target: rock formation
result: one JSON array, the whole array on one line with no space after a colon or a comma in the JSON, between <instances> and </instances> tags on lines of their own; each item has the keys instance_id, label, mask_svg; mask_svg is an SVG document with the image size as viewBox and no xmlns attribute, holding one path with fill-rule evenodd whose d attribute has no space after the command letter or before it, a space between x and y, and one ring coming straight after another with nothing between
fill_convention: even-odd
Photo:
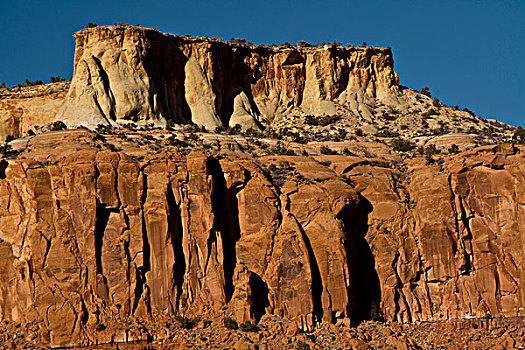
<instances>
[{"instance_id":1,"label":"rock formation","mask_svg":"<svg viewBox=\"0 0 525 350\"><path fill-rule=\"evenodd\" d=\"M369 318L372 307L380 308L388 321L437 320L470 316L520 316L525 303L522 238L525 149L512 146L487 146L446 158L443 164L425 165L421 158L408 162L406 169L396 168L393 162L343 156L322 156L317 159L295 156L268 156L252 160L193 152L186 156L173 153L150 155L139 163L124 152L97 151L90 146L67 154L68 143L80 145L97 135L84 131L67 137L71 132L44 134L34 138L32 149L24 158L2 160L0 176L0 318L19 323L34 341L56 345L77 345L109 341L128 341L149 336L113 326L117 322L144 320L158 322L175 313L206 316L227 310L239 320L258 320L267 313L293 320L302 330L312 330L317 322L356 323ZM64 140L62 150L49 148L55 138ZM95 331L101 324L108 329Z\"/></svg>"},{"instance_id":2,"label":"rock formation","mask_svg":"<svg viewBox=\"0 0 525 350\"><path fill-rule=\"evenodd\" d=\"M0 164L0 321L0 342L5 328L20 338L40 345L73 346L172 338L171 324L186 317L219 320L226 316L242 321L261 322L283 333L319 332L320 327L354 326L373 317L402 322L524 316L525 260L523 245L525 234L525 147L508 144L513 128L440 103L399 84L390 49L342 47L245 46L212 39L173 36L140 27L110 26L85 29L75 34L76 44L73 81L32 88L0 91L0 137L24 137L2 146ZM95 132L84 129L41 132L53 120L65 122L69 127L111 125ZM416 348L401 332L387 339L401 347ZM226 133L205 133L194 126L172 128L191 121L211 131L233 127ZM245 130L268 127L265 134L251 130L246 136L230 135L238 124ZM513 344L516 331L504 343ZM474 148L489 141L501 143ZM170 127L151 130L152 125ZM412 142L396 138L401 134Z\"/></svg>"},{"instance_id":3,"label":"rock formation","mask_svg":"<svg viewBox=\"0 0 525 350\"><path fill-rule=\"evenodd\" d=\"M29 130L33 129L37 126L43 126L53 122L57 111L63 102L69 86L69 82L62 82L42 86L26 87L18 89L12 89L12 91L0 91L0 139L3 143L7 136L20 137L27 134Z\"/></svg>"},{"instance_id":4,"label":"rock formation","mask_svg":"<svg viewBox=\"0 0 525 350\"><path fill-rule=\"evenodd\" d=\"M213 39L184 37L162 34L155 30L136 27L109 26L84 29L74 35L76 42L73 79L70 90L56 118L71 126L90 126L113 124L118 121L154 121L160 124L170 121L178 123L192 121L213 131L217 127L239 124L246 129L257 126L257 121L268 121L298 108L315 115L336 113L334 101L338 99L349 104L357 115L370 116L370 109L367 104L373 105L377 102L398 106L400 97L397 75L393 72L393 59L390 49L345 47L293 48L250 47L231 45Z\"/></svg>"}]
</instances>

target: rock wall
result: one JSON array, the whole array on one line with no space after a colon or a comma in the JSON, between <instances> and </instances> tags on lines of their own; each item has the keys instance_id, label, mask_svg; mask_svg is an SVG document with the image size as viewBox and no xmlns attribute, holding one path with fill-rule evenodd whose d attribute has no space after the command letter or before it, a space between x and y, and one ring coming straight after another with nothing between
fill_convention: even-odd
<instances>
[{"instance_id":1,"label":"rock wall","mask_svg":"<svg viewBox=\"0 0 525 350\"><path fill-rule=\"evenodd\" d=\"M15 137L20 137L27 134L28 131L36 126L43 126L52 123L59 108L63 102L69 86L69 82L62 82L52 84L36 86L7 89L0 91L0 141L3 142L8 135Z\"/></svg>"},{"instance_id":2,"label":"rock wall","mask_svg":"<svg viewBox=\"0 0 525 350\"><path fill-rule=\"evenodd\" d=\"M129 26L105 26L81 30L74 35L76 42L73 77L70 91L55 118L71 126L81 125L92 127L98 124L113 124L118 121L132 120L138 122L152 121L162 125L170 120L178 123L192 121L213 131L218 126L239 124L245 128L254 127L297 108L312 114L335 114L335 100L348 103L357 115L369 116L371 106L379 102L391 105L399 104L398 78L393 69L393 59L390 49L325 46L321 48L282 48L237 46L206 38L181 37L159 33L155 30Z\"/></svg>"},{"instance_id":3,"label":"rock wall","mask_svg":"<svg viewBox=\"0 0 525 350\"><path fill-rule=\"evenodd\" d=\"M256 161L194 153L184 156L175 154L147 156L140 164L122 152L85 150L66 155L59 151L45 161L28 158L0 161L0 319L20 323L25 335L41 343L71 345L162 337L162 329L153 329L165 318L178 313L204 316L227 311L240 320L258 320L265 312L294 320L302 329L309 330L318 322L346 322L354 324L369 318L376 304L388 320L411 321L476 316L514 316L523 314L524 256L523 248L525 149L508 145L479 148L448 158L443 164L425 165L422 160L414 160L403 168L386 161L340 156L324 156L320 162L308 157L268 156ZM288 181L278 181L262 169L287 163ZM124 325L134 321L150 322L152 329L131 329Z\"/></svg>"}]
</instances>

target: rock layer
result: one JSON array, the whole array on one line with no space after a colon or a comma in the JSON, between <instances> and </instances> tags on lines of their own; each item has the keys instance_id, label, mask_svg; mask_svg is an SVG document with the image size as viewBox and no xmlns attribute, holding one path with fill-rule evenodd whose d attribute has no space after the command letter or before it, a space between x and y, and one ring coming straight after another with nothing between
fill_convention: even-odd
<instances>
[{"instance_id":1,"label":"rock layer","mask_svg":"<svg viewBox=\"0 0 525 350\"><path fill-rule=\"evenodd\" d=\"M414 159L403 169L388 161L342 156L323 156L317 159L293 156L268 156L254 160L208 155L203 153L151 155L139 163L122 152L82 150L66 155L59 149L49 149L46 161L35 156L1 161L0 172L0 318L20 323L27 337L39 342L55 345L79 345L99 342L147 339L153 330L136 331L109 325L148 321L153 325L175 314L208 316L226 311L240 320L258 320L266 313L294 320L301 329L310 330L319 322L356 323L370 318L373 310L380 309L388 320L408 321L491 316L514 316L523 314L524 259L523 244L525 149L508 145L483 147L448 157L443 164L425 165L422 159ZM263 169L273 168L287 174L283 182Z\"/></svg>"},{"instance_id":2,"label":"rock layer","mask_svg":"<svg viewBox=\"0 0 525 350\"><path fill-rule=\"evenodd\" d=\"M62 104L66 95L69 86L69 82L62 82L53 84L36 86L0 91L0 141L4 141L7 136L20 137L27 134L29 130L33 129L37 126L43 126L52 123L59 108Z\"/></svg>"},{"instance_id":3,"label":"rock layer","mask_svg":"<svg viewBox=\"0 0 525 350\"><path fill-rule=\"evenodd\" d=\"M356 115L370 116L370 107L378 102L396 106L402 97L399 91L397 76L393 70L393 57L390 49L327 46L320 48L292 48L248 47L227 44L213 39L184 37L162 34L155 30L128 26L106 26L81 30L74 35L76 42L73 78L70 91L55 118L71 126L90 126L113 124L118 121L153 121L161 124L171 121L179 123L192 121L211 130L219 126L238 123L245 129L256 126L258 121L267 121L298 108L315 115L336 113L334 101L338 99L349 104Z\"/></svg>"}]
</instances>

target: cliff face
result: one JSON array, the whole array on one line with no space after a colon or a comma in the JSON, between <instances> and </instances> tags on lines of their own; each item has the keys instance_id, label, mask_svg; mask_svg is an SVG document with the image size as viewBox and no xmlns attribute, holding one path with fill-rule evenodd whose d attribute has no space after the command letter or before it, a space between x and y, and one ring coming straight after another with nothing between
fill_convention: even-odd
<instances>
[{"instance_id":1,"label":"cliff face","mask_svg":"<svg viewBox=\"0 0 525 350\"><path fill-rule=\"evenodd\" d=\"M36 126L41 126L49 124L54 121L55 115L62 103L66 95L69 86L69 82L61 82L52 84L29 87L0 91L0 140L3 142L8 135L15 137L20 137Z\"/></svg>"},{"instance_id":2,"label":"cliff face","mask_svg":"<svg viewBox=\"0 0 525 350\"><path fill-rule=\"evenodd\" d=\"M171 120L178 123L192 121L213 131L218 126L239 124L246 128L257 127L258 123L270 121L276 117L297 110L315 115L336 113L336 101L347 104L356 115L370 116L370 107L378 102L398 106L402 97L399 92L397 75L393 72L393 59L390 49L329 47L319 48L277 48L236 46L210 39L179 37L160 33L154 30L135 27L108 26L81 30L73 36L76 40L74 72L70 90L56 118L71 126L107 124L117 121L155 121L161 124Z\"/></svg>"},{"instance_id":3,"label":"cliff face","mask_svg":"<svg viewBox=\"0 0 525 350\"><path fill-rule=\"evenodd\" d=\"M303 157L293 156L268 156L252 160L195 153L184 156L172 153L147 156L140 163L122 152L97 151L86 147L75 152L65 146L74 138L72 149L94 141L94 134L83 131L44 134L32 139L36 154L0 162L0 318L20 323L27 337L56 346L165 337L164 328L155 326L175 313L193 315L233 314L237 320L258 320L265 312L293 320L304 330L312 329L317 321L356 323L369 317L374 304L380 307L388 320L410 321L475 316L514 316L523 312L524 260L523 241L525 150L508 145L486 147L448 157L442 165L424 165L421 159L408 162L405 169L385 160L340 156ZM142 328L129 328L131 322L139 322ZM63 149L53 149L59 139Z\"/></svg>"}]
</instances>

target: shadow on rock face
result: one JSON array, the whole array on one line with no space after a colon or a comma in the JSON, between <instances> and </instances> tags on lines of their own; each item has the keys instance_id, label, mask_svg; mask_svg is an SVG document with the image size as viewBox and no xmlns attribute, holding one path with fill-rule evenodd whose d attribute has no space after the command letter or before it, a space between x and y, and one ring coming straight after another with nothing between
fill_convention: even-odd
<instances>
[{"instance_id":1,"label":"shadow on rock face","mask_svg":"<svg viewBox=\"0 0 525 350\"><path fill-rule=\"evenodd\" d=\"M7 168L8 164L8 162L4 160L1 160L0 163L0 179L4 179L6 178L6 174L5 172Z\"/></svg>"},{"instance_id":2,"label":"shadow on rock face","mask_svg":"<svg viewBox=\"0 0 525 350\"><path fill-rule=\"evenodd\" d=\"M368 215L372 212L373 208L372 204L363 196L359 194L359 201L355 204L351 204L347 206L340 212L339 217L343 223L346 235L346 243L345 245L347 256L348 269L350 273L350 284L348 292L349 301L348 314L350 317L352 325L357 325L363 321L372 319L372 309L379 307L381 300L381 290L378 275L375 269L375 261L370 247L365 237L368 230Z\"/></svg>"}]
</instances>

